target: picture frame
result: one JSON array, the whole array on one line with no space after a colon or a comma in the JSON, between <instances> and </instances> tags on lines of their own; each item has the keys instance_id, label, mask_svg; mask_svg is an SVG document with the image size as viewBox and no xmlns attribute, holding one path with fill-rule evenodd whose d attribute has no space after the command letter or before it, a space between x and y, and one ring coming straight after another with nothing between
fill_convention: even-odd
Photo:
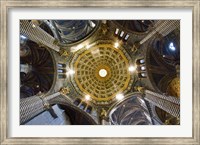
<instances>
[{"instance_id":1,"label":"picture frame","mask_svg":"<svg viewBox=\"0 0 200 145\"><path fill-rule=\"evenodd\" d=\"M1 122L0 131L1 129L0 138L0 142L5 145L12 144L72 144L124 144L122 145L129 144L200 144L200 106L199 79L200 73L199 75L200 66L199 62L200 48L200 38L199 34L200 30L199 26L200 22L200 0L186 0L171 1L167 0L161 1L153 0L155 1L131 1L127 0L123 1L115 0L117 1L107 1L102 0L96 1L86 1L82 0L74 1L53 0L45 1L42 0L38 1L11 0L3 1L1 3L1 19L0 23L1 31L1 45L0 54L1 70L0 77L1 81L0 90L0 108ZM193 108L192 129L192 137L117 137L119 138L111 137L88 137L90 138L82 137L50 137L52 138L46 137L41 138L39 137L29 137L31 138L22 137L16 138L18 137L10 138L8 136L8 113L9 109L8 102L8 90L9 86L8 77L8 46L8 39L7 35L8 29L8 10L11 8L20 8L18 7L35 8L43 8L78 7L98 7L103 8L108 7L141 8L145 7L158 8L188 8L192 9L193 17L193 63L192 68L193 72L193 103L192 110Z\"/></svg>"}]
</instances>

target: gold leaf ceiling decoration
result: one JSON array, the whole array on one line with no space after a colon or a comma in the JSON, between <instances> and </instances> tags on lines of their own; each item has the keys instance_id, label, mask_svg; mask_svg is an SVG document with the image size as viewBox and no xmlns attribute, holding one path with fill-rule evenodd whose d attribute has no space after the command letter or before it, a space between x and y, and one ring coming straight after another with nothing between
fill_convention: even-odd
<instances>
[{"instance_id":1,"label":"gold leaf ceiling decoration","mask_svg":"<svg viewBox=\"0 0 200 145\"><path fill-rule=\"evenodd\" d=\"M116 49L112 43L105 43L105 40L104 43L96 44L92 47L81 52L81 53L77 54L73 61L73 67L75 71L74 80L75 87L80 91L83 96L88 94L91 98L91 101L97 105L106 105L111 103L116 100L115 95L119 94L129 90L132 80L130 72L128 71L130 60L129 56L124 51L124 49L117 48Z\"/></svg>"}]
</instances>

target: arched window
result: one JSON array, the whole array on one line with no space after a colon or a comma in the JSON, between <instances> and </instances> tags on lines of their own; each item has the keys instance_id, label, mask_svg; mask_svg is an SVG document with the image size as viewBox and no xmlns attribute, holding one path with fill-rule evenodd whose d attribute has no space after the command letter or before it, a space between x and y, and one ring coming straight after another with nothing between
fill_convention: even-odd
<instances>
[{"instance_id":1,"label":"arched window","mask_svg":"<svg viewBox=\"0 0 200 145\"><path fill-rule=\"evenodd\" d=\"M142 59L137 59L136 62L137 65L140 65L145 63L145 61L142 57Z\"/></svg>"},{"instance_id":2,"label":"arched window","mask_svg":"<svg viewBox=\"0 0 200 145\"><path fill-rule=\"evenodd\" d=\"M116 27L115 34L116 35L118 35L119 31L118 27L117 29Z\"/></svg>"},{"instance_id":3,"label":"arched window","mask_svg":"<svg viewBox=\"0 0 200 145\"><path fill-rule=\"evenodd\" d=\"M87 104L83 102L80 106L79 108L83 110L84 110Z\"/></svg>"},{"instance_id":4,"label":"arched window","mask_svg":"<svg viewBox=\"0 0 200 145\"><path fill-rule=\"evenodd\" d=\"M144 70L145 72L146 68L145 66L141 66L140 68L143 72Z\"/></svg>"},{"instance_id":5,"label":"arched window","mask_svg":"<svg viewBox=\"0 0 200 145\"><path fill-rule=\"evenodd\" d=\"M81 99L77 98L74 102L74 103L77 107L81 102Z\"/></svg>"},{"instance_id":6,"label":"arched window","mask_svg":"<svg viewBox=\"0 0 200 145\"><path fill-rule=\"evenodd\" d=\"M138 73L138 77L141 78L146 78L147 76L146 72L140 72L142 73Z\"/></svg>"},{"instance_id":7,"label":"arched window","mask_svg":"<svg viewBox=\"0 0 200 145\"><path fill-rule=\"evenodd\" d=\"M90 107L89 105L86 110L87 113L91 113L92 109L91 105Z\"/></svg>"},{"instance_id":8,"label":"arched window","mask_svg":"<svg viewBox=\"0 0 200 145\"><path fill-rule=\"evenodd\" d=\"M60 79L66 78L66 75L64 74L59 74L58 77Z\"/></svg>"},{"instance_id":9,"label":"arched window","mask_svg":"<svg viewBox=\"0 0 200 145\"><path fill-rule=\"evenodd\" d=\"M64 69L58 69L57 72L60 73L65 73L67 71Z\"/></svg>"},{"instance_id":10,"label":"arched window","mask_svg":"<svg viewBox=\"0 0 200 145\"><path fill-rule=\"evenodd\" d=\"M59 63L56 65L60 68L62 68L66 67L66 64Z\"/></svg>"}]
</instances>

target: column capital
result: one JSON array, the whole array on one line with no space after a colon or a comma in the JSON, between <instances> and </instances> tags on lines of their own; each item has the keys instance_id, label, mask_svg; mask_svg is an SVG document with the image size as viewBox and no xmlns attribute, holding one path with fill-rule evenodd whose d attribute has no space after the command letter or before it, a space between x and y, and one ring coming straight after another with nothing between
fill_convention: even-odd
<instances>
[{"instance_id":1,"label":"column capital","mask_svg":"<svg viewBox=\"0 0 200 145\"><path fill-rule=\"evenodd\" d=\"M69 94L70 90L69 87L62 87L59 92L63 95Z\"/></svg>"}]
</instances>

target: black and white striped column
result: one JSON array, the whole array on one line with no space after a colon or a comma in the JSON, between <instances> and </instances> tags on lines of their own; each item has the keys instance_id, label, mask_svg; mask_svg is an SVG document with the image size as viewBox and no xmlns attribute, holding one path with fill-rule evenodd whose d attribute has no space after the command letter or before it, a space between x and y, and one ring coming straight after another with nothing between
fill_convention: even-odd
<instances>
[{"instance_id":1,"label":"black and white striped column","mask_svg":"<svg viewBox=\"0 0 200 145\"><path fill-rule=\"evenodd\" d=\"M178 20L160 20L154 25L154 29L146 35L147 36L143 38L139 43L140 45L144 43L156 34L161 34L163 37L167 35L174 30L180 26L180 21Z\"/></svg>"},{"instance_id":2,"label":"black and white striped column","mask_svg":"<svg viewBox=\"0 0 200 145\"><path fill-rule=\"evenodd\" d=\"M55 44L56 39L42 29L41 28L30 21L30 22L27 20L20 20L20 34L25 36L27 37L31 40L37 43L37 44L41 44L50 48L58 52L59 52L60 48Z\"/></svg>"},{"instance_id":3,"label":"black and white striped column","mask_svg":"<svg viewBox=\"0 0 200 145\"><path fill-rule=\"evenodd\" d=\"M148 101L150 103L169 113L175 117L180 117L180 100L178 98L170 96L166 96L158 93L153 92L149 90L145 90L145 95L144 99Z\"/></svg>"},{"instance_id":4,"label":"black and white striped column","mask_svg":"<svg viewBox=\"0 0 200 145\"><path fill-rule=\"evenodd\" d=\"M34 117L40 113L44 111L48 108L48 101L60 95L61 93L59 92L57 92L48 96L45 96L43 99L43 96L34 96L26 98L24 98L20 99L20 124L23 124Z\"/></svg>"}]
</instances>

